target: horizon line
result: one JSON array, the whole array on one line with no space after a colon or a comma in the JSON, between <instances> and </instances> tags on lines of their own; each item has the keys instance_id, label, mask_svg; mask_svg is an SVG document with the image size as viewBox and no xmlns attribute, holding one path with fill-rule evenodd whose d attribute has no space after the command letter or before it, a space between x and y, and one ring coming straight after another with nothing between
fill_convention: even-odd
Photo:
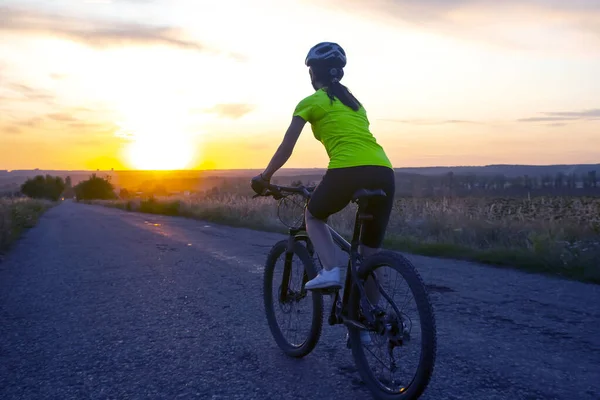
<instances>
[{"instance_id":1,"label":"horizon line","mask_svg":"<svg viewBox=\"0 0 600 400\"><path fill-rule=\"evenodd\" d=\"M34 171L47 172L138 172L160 172L164 173L173 172L188 172L219 171L259 171L265 168L234 168L204 169L200 168L180 169L165 170L139 169L63 169L41 168L34 168L32 169L0 169L0 172ZM600 166L600 162L597 163L565 164L494 164L472 165L444 165L405 167L393 167L394 170L409 169L425 169L448 168L475 168L498 167L552 167L563 166L567 167L580 166ZM283 167L278 171L311 170L326 170L328 167Z\"/></svg>"}]
</instances>

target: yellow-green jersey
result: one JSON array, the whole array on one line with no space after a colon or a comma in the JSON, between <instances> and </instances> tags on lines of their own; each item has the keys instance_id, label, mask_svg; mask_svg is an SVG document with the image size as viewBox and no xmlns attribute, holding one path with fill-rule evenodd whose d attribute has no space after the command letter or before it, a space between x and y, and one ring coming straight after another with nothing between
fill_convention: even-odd
<instances>
[{"instance_id":1,"label":"yellow-green jersey","mask_svg":"<svg viewBox=\"0 0 600 400\"><path fill-rule=\"evenodd\" d=\"M370 130L366 110L362 106L356 112L336 98L332 103L324 87L318 90L313 94L305 98L297 105L293 115L299 116L311 124L314 137L323 144L330 159L328 166L329 169L368 165L392 167L391 163L383 149L377 142Z\"/></svg>"}]
</instances>

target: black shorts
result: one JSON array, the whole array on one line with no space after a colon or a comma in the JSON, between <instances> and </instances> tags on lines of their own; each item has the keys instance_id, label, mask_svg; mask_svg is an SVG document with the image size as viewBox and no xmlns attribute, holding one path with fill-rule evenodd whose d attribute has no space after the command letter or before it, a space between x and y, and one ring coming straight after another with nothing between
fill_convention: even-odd
<instances>
[{"instance_id":1,"label":"black shorts","mask_svg":"<svg viewBox=\"0 0 600 400\"><path fill-rule=\"evenodd\" d=\"M374 216L373 220L365 221L359 242L369 247L378 248L382 245L392 208L395 191L395 177L393 169L381 166L359 166L343 168L328 169L322 180L315 189L308 203L308 210L315 218L326 221L329 216L340 211L347 206L352 199L352 195L361 188L370 189L381 189L386 193L386 197L377 197L370 199L365 212Z\"/></svg>"}]
</instances>

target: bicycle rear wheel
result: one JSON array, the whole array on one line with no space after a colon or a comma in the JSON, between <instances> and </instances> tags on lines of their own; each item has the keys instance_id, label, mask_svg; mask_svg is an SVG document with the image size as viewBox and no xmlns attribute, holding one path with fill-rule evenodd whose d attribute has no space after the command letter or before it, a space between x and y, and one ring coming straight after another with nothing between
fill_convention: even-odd
<instances>
[{"instance_id":1,"label":"bicycle rear wheel","mask_svg":"<svg viewBox=\"0 0 600 400\"><path fill-rule=\"evenodd\" d=\"M314 291L305 290L304 283L317 275L316 268L307 248L298 241L294 242L292 258L286 263L286 252L288 240L284 239L276 244L271 250L267 258L264 274L263 290L264 306L269 327L277 345L288 355L292 357L304 357L314 349L321 335L323 322L323 300L322 295ZM287 320L293 338L286 338L282 328ZM284 301L281 301L282 288L284 280L288 283ZM290 323L294 316L306 317L302 322ZM284 315L279 323L276 316L277 311ZM313 315L307 318L309 312ZM304 329L303 333L299 332Z\"/></svg>"},{"instance_id":2,"label":"bicycle rear wheel","mask_svg":"<svg viewBox=\"0 0 600 400\"><path fill-rule=\"evenodd\" d=\"M384 311L386 323L379 326L380 330L386 324L388 333L383 334L369 330L370 341L361 338L361 329L349 326L349 333L352 351L359 373L369 389L377 399L388 400L406 400L419 398L428 385L434 368L437 346L435 317L426 288L418 272L408 259L397 253L383 250L365 259L358 272L359 278L364 279L376 272L379 285L379 298L372 302ZM364 320L360 304L360 293L356 288L352 291L349 301L349 314L353 320ZM406 287L399 297L390 292L386 279L396 274L406 282ZM415 316L407 314L405 307L412 297L416 304ZM396 372L404 372L414 366L416 370L412 378L396 376ZM420 335L414 333L415 324L413 319L419 318ZM417 351L421 353L411 362L409 357L414 356ZM393 282L394 288L398 282L397 276ZM377 372L379 367L388 371ZM414 343L420 339L420 345ZM387 356L389 361L382 360Z\"/></svg>"}]
</instances>

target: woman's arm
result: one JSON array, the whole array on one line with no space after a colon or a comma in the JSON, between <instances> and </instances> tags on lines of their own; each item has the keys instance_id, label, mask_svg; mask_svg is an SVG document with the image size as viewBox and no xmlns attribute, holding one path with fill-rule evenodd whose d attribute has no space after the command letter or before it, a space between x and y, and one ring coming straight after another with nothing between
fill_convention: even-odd
<instances>
[{"instance_id":1,"label":"woman's arm","mask_svg":"<svg viewBox=\"0 0 600 400\"><path fill-rule=\"evenodd\" d=\"M304 119L298 116L294 116L289 126L281 143L264 172L260 175L266 180L269 181L275 172L281 168L288 160L292 154L294 148L299 136L303 129L306 122Z\"/></svg>"}]
</instances>

